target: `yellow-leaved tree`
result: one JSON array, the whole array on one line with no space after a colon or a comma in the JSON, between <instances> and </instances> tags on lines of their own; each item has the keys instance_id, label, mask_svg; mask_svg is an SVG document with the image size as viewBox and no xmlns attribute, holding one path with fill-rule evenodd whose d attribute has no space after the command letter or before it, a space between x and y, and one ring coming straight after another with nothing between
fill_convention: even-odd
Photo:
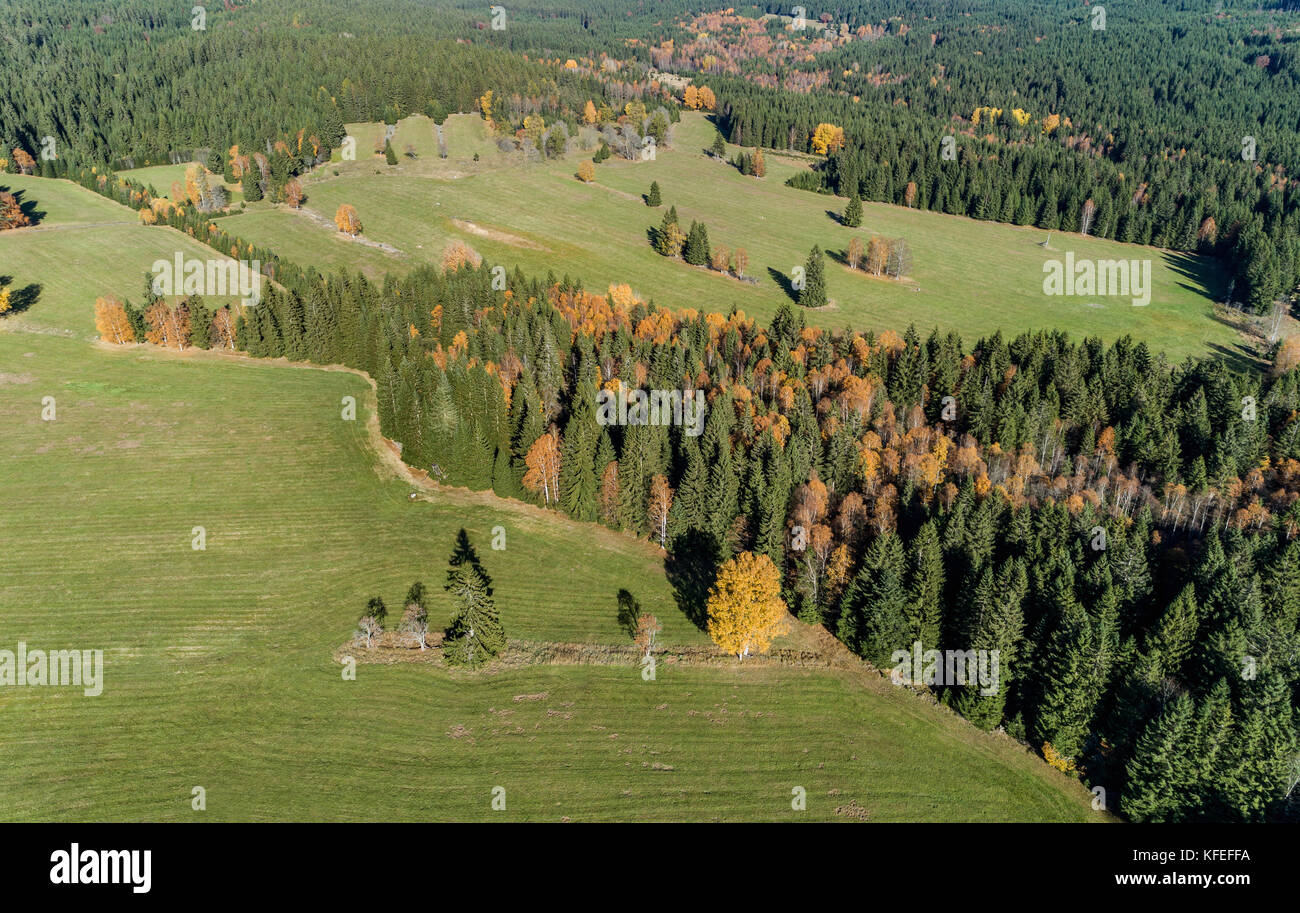
<instances>
[{"instance_id":1,"label":"yellow-leaved tree","mask_svg":"<svg viewBox=\"0 0 1300 913\"><path fill-rule=\"evenodd\" d=\"M741 659L753 652L766 653L775 638L788 630L788 614L786 605L781 598L779 572L768 555L742 552L721 566L707 603L708 633L717 646Z\"/></svg>"}]
</instances>

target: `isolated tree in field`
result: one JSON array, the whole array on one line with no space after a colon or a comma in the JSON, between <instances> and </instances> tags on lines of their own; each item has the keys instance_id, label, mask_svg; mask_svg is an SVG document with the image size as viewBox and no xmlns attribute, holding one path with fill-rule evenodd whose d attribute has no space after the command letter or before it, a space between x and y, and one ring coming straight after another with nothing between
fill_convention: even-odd
<instances>
[{"instance_id":1,"label":"isolated tree in field","mask_svg":"<svg viewBox=\"0 0 1300 913\"><path fill-rule=\"evenodd\" d=\"M352 204L341 204L336 212L335 223L340 231L354 237L362 231L362 225L358 214Z\"/></svg>"},{"instance_id":2,"label":"isolated tree in field","mask_svg":"<svg viewBox=\"0 0 1300 913\"><path fill-rule=\"evenodd\" d=\"M389 165L396 165L398 161L397 156L391 145L391 141L386 140L384 144L384 150L383 150L386 162Z\"/></svg>"},{"instance_id":3,"label":"isolated tree in field","mask_svg":"<svg viewBox=\"0 0 1300 913\"><path fill-rule=\"evenodd\" d=\"M787 629L787 608L780 595L780 575L775 565L767 555L743 552L721 565L707 603L708 633L717 647L742 659L752 652L766 653L774 639Z\"/></svg>"},{"instance_id":4,"label":"isolated tree in field","mask_svg":"<svg viewBox=\"0 0 1300 913\"><path fill-rule=\"evenodd\" d=\"M22 211L21 206L14 195L7 191L0 191L0 230L6 230L15 228L24 227L30 224L30 218Z\"/></svg>"},{"instance_id":5,"label":"isolated tree in field","mask_svg":"<svg viewBox=\"0 0 1300 913\"><path fill-rule=\"evenodd\" d=\"M827 300L824 270L825 272L824 255L819 246L814 246L810 252L805 265L804 287L799 294L798 303L805 308L819 308L827 305Z\"/></svg>"},{"instance_id":6,"label":"isolated tree in field","mask_svg":"<svg viewBox=\"0 0 1300 913\"><path fill-rule=\"evenodd\" d=\"M35 161L32 156L20 147L15 147L12 151L13 159L21 174L31 174L35 166Z\"/></svg>"},{"instance_id":7,"label":"isolated tree in field","mask_svg":"<svg viewBox=\"0 0 1300 913\"><path fill-rule=\"evenodd\" d=\"M842 216L842 221L845 226L853 228L860 227L863 216L863 206L861 200L855 192L845 209Z\"/></svg>"},{"instance_id":8,"label":"isolated tree in field","mask_svg":"<svg viewBox=\"0 0 1300 913\"><path fill-rule=\"evenodd\" d=\"M850 268L856 270L862 265L865 254L863 242L858 236L851 239L846 254L846 261Z\"/></svg>"},{"instance_id":9,"label":"isolated tree in field","mask_svg":"<svg viewBox=\"0 0 1300 913\"><path fill-rule=\"evenodd\" d=\"M456 547L450 559L445 590L453 599L455 606L453 621L445 633L443 645L444 658L450 663L474 665L499 655L506 645L506 638L493 597L491 582L465 532L461 529Z\"/></svg>"},{"instance_id":10,"label":"isolated tree in field","mask_svg":"<svg viewBox=\"0 0 1300 913\"><path fill-rule=\"evenodd\" d=\"M660 188L657 181L653 181L646 196L646 202L649 207L659 207L662 203Z\"/></svg>"},{"instance_id":11,"label":"isolated tree in field","mask_svg":"<svg viewBox=\"0 0 1300 913\"><path fill-rule=\"evenodd\" d=\"M766 173L765 159L762 148L756 148L752 160L753 176L760 178L764 177Z\"/></svg>"},{"instance_id":12,"label":"isolated tree in field","mask_svg":"<svg viewBox=\"0 0 1300 913\"><path fill-rule=\"evenodd\" d=\"M135 336L123 304L116 297L98 297L95 303L95 314L96 328L103 341L115 344L135 343ZM8 289L0 291L0 297L7 301ZM4 307L0 305L0 314L4 311Z\"/></svg>"},{"instance_id":13,"label":"isolated tree in field","mask_svg":"<svg viewBox=\"0 0 1300 913\"><path fill-rule=\"evenodd\" d=\"M720 160L724 160L726 156L726 147L725 142L721 133L716 133L714 140L710 149L710 154Z\"/></svg>"},{"instance_id":14,"label":"isolated tree in field","mask_svg":"<svg viewBox=\"0 0 1300 913\"><path fill-rule=\"evenodd\" d=\"M661 474L656 474L651 481L647 510L653 532L662 547L666 547L669 517L673 503L674 491L668 484L667 479Z\"/></svg>"},{"instance_id":15,"label":"isolated tree in field","mask_svg":"<svg viewBox=\"0 0 1300 913\"><path fill-rule=\"evenodd\" d=\"M286 183L284 191L285 196L285 200L293 209L299 209L305 197L302 188L301 183L296 179L292 179Z\"/></svg>"},{"instance_id":16,"label":"isolated tree in field","mask_svg":"<svg viewBox=\"0 0 1300 913\"><path fill-rule=\"evenodd\" d=\"M637 616L634 638L635 643L644 661L648 661L658 643L658 636L662 630L662 625L654 614L649 613Z\"/></svg>"},{"instance_id":17,"label":"isolated tree in field","mask_svg":"<svg viewBox=\"0 0 1300 913\"><path fill-rule=\"evenodd\" d=\"M593 181L595 177L594 166L591 161L584 160L578 167L577 174L578 179L584 182L589 183Z\"/></svg>"},{"instance_id":18,"label":"isolated tree in field","mask_svg":"<svg viewBox=\"0 0 1300 913\"><path fill-rule=\"evenodd\" d=\"M383 635L383 626L380 620L370 615L363 615L358 621L357 640L364 643L366 648L372 648L373 640Z\"/></svg>"},{"instance_id":19,"label":"isolated tree in field","mask_svg":"<svg viewBox=\"0 0 1300 913\"><path fill-rule=\"evenodd\" d=\"M559 501L560 450L557 431L553 428L548 432L542 435L531 445L524 459L527 469L523 478L523 485L529 490L543 495L544 504L549 507L553 501Z\"/></svg>"},{"instance_id":20,"label":"isolated tree in field","mask_svg":"<svg viewBox=\"0 0 1300 913\"><path fill-rule=\"evenodd\" d=\"M12 305L10 291L8 288L0 288L0 316L12 309Z\"/></svg>"},{"instance_id":21,"label":"isolated tree in field","mask_svg":"<svg viewBox=\"0 0 1300 913\"><path fill-rule=\"evenodd\" d=\"M749 256L745 248L737 247L732 255L731 268L736 277L742 278L749 264Z\"/></svg>"}]
</instances>

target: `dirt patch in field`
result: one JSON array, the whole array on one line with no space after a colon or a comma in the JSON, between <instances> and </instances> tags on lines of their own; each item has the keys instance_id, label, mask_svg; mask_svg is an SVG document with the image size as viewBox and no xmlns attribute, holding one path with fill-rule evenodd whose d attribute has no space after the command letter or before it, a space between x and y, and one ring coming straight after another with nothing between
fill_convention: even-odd
<instances>
[{"instance_id":1,"label":"dirt patch in field","mask_svg":"<svg viewBox=\"0 0 1300 913\"><path fill-rule=\"evenodd\" d=\"M525 238L500 230L483 227L471 221L459 219L450 219L451 224L458 229L473 235L497 242L527 249L541 251L548 250L544 246Z\"/></svg>"},{"instance_id":2,"label":"dirt patch in field","mask_svg":"<svg viewBox=\"0 0 1300 913\"><path fill-rule=\"evenodd\" d=\"M29 374L21 374L0 372L0 386L11 384L23 384L32 383L35 379L33 375Z\"/></svg>"}]
</instances>

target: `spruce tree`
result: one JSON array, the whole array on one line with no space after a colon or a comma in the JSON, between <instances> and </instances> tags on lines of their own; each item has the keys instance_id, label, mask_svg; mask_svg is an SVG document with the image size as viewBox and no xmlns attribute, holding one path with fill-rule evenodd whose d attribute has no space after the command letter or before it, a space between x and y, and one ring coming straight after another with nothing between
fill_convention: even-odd
<instances>
[{"instance_id":1,"label":"spruce tree","mask_svg":"<svg viewBox=\"0 0 1300 913\"><path fill-rule=\"evenodd\" d=\"M805 265L804 287L799 292L798 303L804 308L821 308L827 304L827 297L824 272L825 268L823 253L819 246L814 246L810 252Z\"/></svg>"},{"instance_id":2,"label":"spruce tree","mask_svg":"<svg viewBox=\"0 0 1300 913\"><path fill-rule=\"evenodd\" d=\"M246 202L253 202L260 201L263 197L261 186L256 174L255 166L251 164L244 171L242 178L242 191Z\"/></svg>"},{"instance_id":3,"label":"spruce tree","mask_svg":"<svg viewBox=\"0 0 1300 913\"><path fill-rule=\"evenodd\" d=\"M693 220L688 234L682 258L689 264L694 265L706 265L709 260L709 245L707 229L702 223Z\"/></svg>"},{"instance_id":4,"label":"spruce tree","mask_svg":"<svg viewBox=\"0 0 1300 913\"><path fill-rule=\"evenodd\" d=\"M863 559L863 566L845 593L838 635L849 646L869 661L881 667L889 666L892 653L898 650L910 650L912 644L908 621L908 598L904 580L904 551L900 536L894 533L887 533L874 540Z\"/></svg>"},{"instance_id":5,"label":"spruce tree","mask_svg":"<svg viewBox=\"0 0 1300 913\"><path fill-rule=\"evenodd\" d=\"M846 227L856 228L861 226L863 217L863 207L862 202L858 195L855 193L850 200L845 209L842 216L842 222Z\"/></svg>"},{"instance_id":6,"label":"spruce tree","mask_svg":"<svg viewBox=\"0 0 1300 913\"><path fill-rule=\"evenodd\" d=\"M560 475L561 507L576 520L596 521L599 492L599 473L604 469L594 464L601 426L597 424L594 409L596 391L591 384L585 382L579 386L574 398L573 411L564 436Z\"/></svg>"},{"instance_id":7,"label":"spruce tree","mask_svg":"<svg viewBox=\"0 0 1300 913\"><path fill-rule=\"evenodd\" d=\"M212 312L207 309L201 297L196 296L188 300L190 323L190 341L193 346L202 349L208 349L210 345L210 328L213 317Z\"/></svg>"},{"instance_id":8,"label":"spruce tree","mask_svg":"<svg viewBox=\"0 0 1300 913\"><path fill-rule=\"evenodd\" d=\"M1130 819L1139 822L1167 822L1180 820L1184 806L1189 800L1193 759L1189 755L1193 707L1190 697L1183 693L1157 717L1148 724L1137 741L1133 756L1127 767L1127 784L1122 797L1121 808Z\"/></svg>"},{"instance_id":9,"label":"spruce tree","mask_svg":"<svg viewBox=\"0 0 1300 913\"><path fill-rule=\"evenodd\" d=\"M656 181L653 180L646 197L646 204L650 207L659 207L662 203L660 187Z\"/></svg>"},{"instance_id":10,"label":"spruce tree","mask_svg":"<svg viewBox=\"0 0 1300 913\"><path fill-rule=\"evenodd\" d=\"M460 530L456 547L450 559L445 589L454 600L454 614L452 622L446 630L443 645L443 654L447 662L458 665L476 665L487 661L500 654L505 647L506 637L493 597L490 579L482 567L465 531Z\"/></svg>"},{"instance_id":11,"label":"spruce tree","mask_svg":"<svg viewBox=\"0 0 1300 913\"><path fill-rule=\"evenodd\" d=\"M928 521L921 527L911 546L908 620L913 640L921 641L924 649L938 648L944 588L944 576L943 559L937 528L933 521Z\"/></svg>"}]
</instances>

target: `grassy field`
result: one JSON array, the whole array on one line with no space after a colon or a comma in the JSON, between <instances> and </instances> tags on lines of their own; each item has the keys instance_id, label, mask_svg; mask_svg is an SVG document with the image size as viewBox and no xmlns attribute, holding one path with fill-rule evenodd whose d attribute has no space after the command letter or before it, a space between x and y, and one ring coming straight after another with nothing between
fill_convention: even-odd
<instances>
[{"instance_id":1,"label":"grassy field","mask_svg":"<svg viewBox=\"0 0 1300 913\"><path fill-rule=\"evenodd\" d=\"M716 668L665 666L651 683L630 667L534 666L470 675L414 664L361 664L349 682L334 658L369 596L381 594L395 611L410 581L421 579L434 589L433 624L445 625L450 609L439 588L454 537L463 527L478 545L512 638L599 644L627 643L617 619L620 589L662 619L666 645L703 645L708 639L680 613L657 547L490 495L446 489L412 502L410 486L377 457L365 423L372 410L370 386L356 374L194 352L183 354L89 344L95 295L137 293L150 262L180 249L196 257L211 253L172 229L138 226L130 212L69 183L9 177L7 183L44 214L40 226L0 236L0 272L41 290L28 309L0 320L0 502L0 648L103 649L105 691L93 699L72 688L0 688L0 819L262 820L643 819L1097 820L1085 790L1007 739L988 735L863 672L751 665ZM343 396L357 396L361 411L354 422L339 415ZM791 810L792 788L807 790L807 812ZM207 812L191 811L191 790L206 789ZM490 810L495 786L507 789L507 810ZM489 547L496 526L507 532L504 551ZM55 421L40 419L47 395L57 404ZM192 549L194 527L204 527L206 549Z\"/></svg>"},{"instance_id":2,"label":"grassy field","mask_svg":"<svg viewBox=\"0 0 1300 913\"><path fill-rule=\"evenodd\" d=\"M341 203L352 203L360 214L366 238L394 246L400 254L369 251L358 259L352 246L328 242L332 230L281 208L228 220L227 229L301 259L316 251L316 262L375 274L437 259L448 240L464 239L490 259L536 273L568 273L603 291L610 282L627 282L643 296L663 305L727 311L733 306L766 320L787 297L784 282L814 244L838 256L854 236L904 237L915 254L911 281L896 282L852 272L835 260L828 261L829 307L807 314L814 325L876 329L937 326L956 329L971 341L990 332L1048 328L1111 339L1127 333L1144 339L1173 357L1237 349L1241 340L1233 329L1214 317L1212 301L1224 294L1224 279L1214 261L1057 232L1045 252L1043 231L867 202L862 228L849 230L836 220L847 200L794 190L782 182L808 161L769 154L766 178L749 178L703 154L715 131L705 117L689 113L677 128L673 146L645 163L611 159L596 168L596 182L585 186L572 176L584 154L575 153L563 161L527 164L493 149L480 119L463 114L447 118L449 159L437 160L431 122L422 117L403 121L393 139L400 163L390 167L370 152L381 125L349 125L358 142L358 160L323 166L306 183L307 207L330 219ZM1152 259L1151 305L1135 308L1128 299L1044 296L1043 262L1071 251L1079 258ZM707 223L712 244L748 249L752 284L661 258L649 246L648 233L674 204L684 225L697 219ZM665 207L651 211L640 198L654 180L660 184ZM413 160L401 155L408 140L420 150Z\"/></svg>"},{"instance_id":3,"label":"grassy field","mask_svg":"<svg viewBox=\"0 0 1300 913\"><path fill-rule=\"evenodd\" d=\"M677 612L656 548L489 496L446 490L429 502L410 502L408 484L379 474L362 423L339 418L341 396L364 398L369 388L355 375L209 355L177 356L141 348L113 350L47 334L0 332L3 512L0 516L0 624L6 644L105 650L105 692L94 699L66 687L0 689L6 763L0 766L0 819L192 819L191 788L207 790L207 819L831 819L853 802L874 820L1095 820L1082 789L1008 741L988 736L906 694L836 673L766 668L663 669L655 682L643 682L635 669L543 666L468 677L427 667L360 665L355 681L345 681L330 654L345 639L366 597L378 592L393 606L417 576L437 589L456 530L468 529L494 581L505 624L516 637L617 643L616 592L624 587L664 620L669 643L702 643L704 637ZM57 420L40 421L41 397L56 397ZM490 811L491 789L507 788L507 811ZM808 791L808 811L790 810L795 785ZM489 549L490 530L506 527L506 550ZM206 551L190 547L194 526L206 527ZM436 620L448 613L439 590Z\"/></svg>"},{"instance_id":4,"label":"grassy field","mask_svg":"<svg viewBox=\"0 0 1300 913\"><path fill-rule=\"evenodd\" d=\"M144 297L146 274L157 259L172 259L178 250L187 258L206 259L223 256L169 226L141 226L134 211L70 182L12 175L0 176L0 185L33 202L40 219L33 227L0 233L0 275L12 291L21 291L28 305L5 320L18 327L68 333L87 339L94 335L93 305L97 296L110 294L139 303Z\"/></svg>"}]
</instances>

